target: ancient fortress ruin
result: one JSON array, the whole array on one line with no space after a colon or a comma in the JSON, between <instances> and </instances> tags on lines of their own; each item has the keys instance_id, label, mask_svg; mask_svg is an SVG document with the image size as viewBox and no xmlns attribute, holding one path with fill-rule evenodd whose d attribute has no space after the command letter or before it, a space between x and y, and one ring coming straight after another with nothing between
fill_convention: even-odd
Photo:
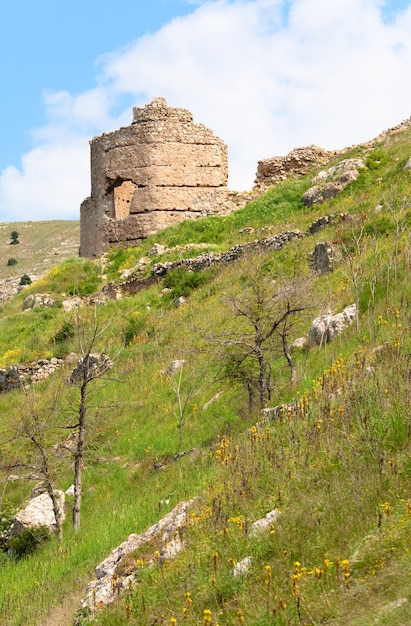
<instances>
[{"instance_id":1,"label":"ancient fortress ruin","mask_svg":"<svg viewBox=\"0 0 411 626\"><path fill-rule=\"evenodd\" d=\"M191 113L186 109L169 107L164 98L156 98L143 108L133 108L133 121L131 125L95 138L91 142L91 196L82 202L81 210L80 257L99 257L107 247L114 245L135 246L148 236L172 224L187 219L227 212L228 189L228 166L227 147L212 131L201 124L195 124Z\"/></svg>"}]
</instances>

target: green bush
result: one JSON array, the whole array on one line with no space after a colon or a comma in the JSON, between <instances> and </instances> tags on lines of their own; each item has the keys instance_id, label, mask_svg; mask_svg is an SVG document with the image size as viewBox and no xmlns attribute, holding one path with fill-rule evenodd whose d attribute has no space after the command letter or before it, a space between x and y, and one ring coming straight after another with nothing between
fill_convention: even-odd
<instances>
[{"instance_id":1,"label":"green bush","mask_svg":"<svg viewBox=\"0 0 411 626\"><path fill-rule=\"evenodd\" d=\"M132 315L132 317L130 318L124 331L124 342L126 346L130 345L133 341L141 332L145 325L145 321L143 318Z\"/></svg>"},{"instance_id":2,"label":"green bush","mask_svg":"<svg viewBox=\"0 0 411 626\"><path fill-rule=\"evenodd\" d=\"M61 343L65 341L74 337L75 333L75 329L73 323L70 321L65 321L57 332L53 338L53 343Z\"/></svg>"},{"instance_id":3,"label":"green bush","mask_svg":"<svg viewBox=\"0 0 411 626\"><path fill-rule=\"evenodd\" d=\"M11 537L7 544L8 550L15 558L19 559L25 556L32 554L40 544L44 543L50 536L49 530L44 526L33 529L26 529L19 535L15 537Z\"/></svg>"},{"instance_id":4,"label":"green bush","mask_svg":"<svg viewBox=\"0 0 411 626\"><path fill-rule=\"evenodd\" d=\"M11 241L10 243L11 245L15 245L20 243L18 240L19 235L17 231L12 231L10 237L11 237Z\"/></svg>"},{"instance_id":5,"label":"green bush","mask_svg":"<svg viewBox=\"0 0 411 626\"><path fill-rule=\"evenodd\" d=\"M379 149L375 149L366 159L366 165L369 170L375 170L384 165L389 161L389 156L385 150Z\"/></svg>"},{"instance_id":6,"label":"green bush","mask_svg":"<svg viewBox=\"0 0 411 626\"><path fill-rule=\"evenodd\" d=\"M7 262L7 266L13 266L17 264L17 260L14 258L9 258Z\"/></svg>"},{"instance_id":7,"label":"green bush","mask_svg":"<svg viewBox=\"0 0 411 626\"><path fill-rule=\"evenodd\" d=\"M188 297L192 292L192 291L211 280L214 275L214 270L204 270L200 272L178 268L167 274L163 281L164 287L165 287L171 290L168 295L168 299L172 299L172 300L181 296Z\"/></svg>"},{"instance_id":8,"label":"green bush","mask_svg":"<svg viewBox=\"0 0 411 626\"><path fill-rule=\"evenodd\" d=\"M19 285L29 285L33 282L28 274L23 274L20 279Z\"/></svg>"},{"instance_id":9,"label":"green bush","mask_svg":"<svg viewBox=\"0 0 411 626\"><path fill-rule=\"evenodd\" d=\"M366 223L364 230L367 235L372 235L377 236L384 235L388 235L395 230L395 226L393 222L389 216L384 215L377 218L378 219L373 219Z\"/></svg>"}]
</instances>

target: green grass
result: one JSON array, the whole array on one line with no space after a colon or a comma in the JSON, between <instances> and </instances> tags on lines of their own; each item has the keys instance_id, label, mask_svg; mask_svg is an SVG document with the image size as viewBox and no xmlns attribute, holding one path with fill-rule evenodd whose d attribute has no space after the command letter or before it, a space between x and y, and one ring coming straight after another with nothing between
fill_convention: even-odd
<instances>
[{"instance_id":1,"label":"green grass","mask_svg":"<svg viewBox=\"0 0 411 626\"><path fill-rule=\"evenodd\" d=\"M72 534L69 502L61 547L54 538L40 546L31 556L16 561L6 556L0 560L0 625L45 625L65 599L74 611L96 564L131 533L142 532L179 502L198 495L184 535L186 549L172 562L138 570L138 584L112 607L98 614L97 625L170 624L237 626L347 624L407 624L410 620L410 428L409 416L410 374L409 284L411 273L409 226L411 179L402 169L409 151L410 134L396 135L367 156L368 169L337 198L320 207L304 208L300 198L311 182L308 177L281 184L233 215L185 222L155 235L137 249L112 251L109 256L108 277L118 277L118 270L130 268L157 242L170 248L196 242L221 251L241 242L295 228L305 230L316 218L329 213L350 213L351 218L263 257L250 257L208 273L174 272L167 277L168 294L162 293L165 282L97 308L100 324L109 326L95 348L117 357L111 379L97 386L90 415L84 471L84 494L80 532ZM311 307L298 318L292 338L307 334L312 318L330 308L337 312L355 300L357 287L361 313L359 332L353 325L331 344L293 353L298 376L297 387L290 389L288 367L279 347L271 362L275 390L271 405L295 402L297 408L271 424L253 427L260 419L258 407L250 411L245 387L216 378L220 366L206 339L233 325L224 295L243 296L251 266L261 263L272 280L299 275L304 283L309 275L307 257L317 242L326 240L339 245L344 257L331 275L313 277ZM61 264L42 280L3 306L0 328L0 362L5 364L77 351L72 315L57 307L22 312L22 302L27 293L50 292L60 304L64 293L88 293L99 290L102 279L98 264L72 259ZM0 451L3 458L25 452L22 442L9 443L9 436L27 410L31 397L17 390L0 397ZM77 391L64 383L69 367L35 388L39 404L46 408L57 391L56 426L73 421L78 403ZM182 450L197 450L175 461L179 446L178 400L164 371L173 359L185 359L181 392L189 400L182 427ZM4 514L26 499L35 481L7 482L2 498ZM275 507L282 512L272 531L258 538L249 537L246 528ZM72 482L71 460L51 457L57 486L66 489ZM231 576L232 565L251 555L251 573L242 579ZM67 433L53 427L47 434L49 446L64 440ZM187 302L177 309L173 302L180 295L187 295ZM83 317L94 315L94 307L84 306ZM60 625L72 623L69 609ZM406 598L409 602L397 607L389 603ZM204 410L205 405L218 391L222 394ZM238 232L248 226L255 230L247 235Z\"/></svg>"}]
</instances>

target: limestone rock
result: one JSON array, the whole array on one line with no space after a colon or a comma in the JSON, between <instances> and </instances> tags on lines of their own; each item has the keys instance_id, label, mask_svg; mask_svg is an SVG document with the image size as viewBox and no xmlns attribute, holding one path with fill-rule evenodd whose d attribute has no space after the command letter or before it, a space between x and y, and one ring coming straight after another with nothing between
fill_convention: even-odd
<instances>
[{"instance_id":1,"label":"limestone rock","mask_svg":"<svg viewBox=\"0 0 411 626\"><path fill-rule=\"evenodd\" d=\"M315 248L310 256L309 261L311 269L321 274L327 273L333 271L336 262L342 259L338 247L328 242L321 242L316 244Z\"/></svg>"},{"instance_id":2,"label":"limestone rock","mask_svg":"<svg viewBox=\"0 0 411 626\"><path fill-rule=\"evenodd\" d=\"M316 204L320 204L335 197L351 182L358 178L360 169L366 167L362 159L344 159L339 163L320 173L311 180L313 187L309 188L302 197L302 201L306 206L310 207Z\"/></svg>"},{"instance_id":3,"label":"limestone rock","mask_svg":"<svg viewBox=\"0 0 411 626\"><path fill-rule=\"evenodd\" d=\"M68 380L70 384L80 383L84 381L99 377L103 375L113 367L113 363L107 355L103 354L90 354L80 360L76 368L72 372Z\"/></svg>"},{"instance_id":4,"label":"limestone rock","mask_svg":"<svg viewBox=\"0 0 411 626\"><path fill-rule=\"evenodd\" d=\"M162 370L161 371L162 374L166 374L171 375L180 370L183 369L184 365L186 364L186 360L182 359L174 359L166 369Z\"/></svg>"},{"instance_id":5,"label":"limestone rock","mask_svg":"<svg viewBox=\"0 0 411 626\"><path fill-rule=\"evenodd\" d=\"M31 294L24 299L22 306L23 310L33 309L41 307L50 307L56 305L56 301L48 294L37 293L35 294Z\"/></svg>"},{"instance_id":6,"label":"limestone rock","mask_svg":"<svg viewBox=\"0 0 411 626\"><path fill-rule=\"evenodd\" d=\"M410 157L404 167L405 170L411 170L411 157Z\"/></svg>"},{"instance_id":7,"label":"limestone rock","mask_svg":"<svg viewBox=\"0 0 411 626\"><path fill-rule=\"evenodd\" d=\"M252 558L251 556L247 556L239 562L234 566L231 572L234 577L243 577L249 574L250 571L252 566Z\"/></svg>"},{"instance_id":8,"label":"limestone rock","mask_svg":"<svg viewBox=\"0 0 411 626\"><path fill-rule=\"evenodd\" d=\"M274 524L280 515L280 511L274 509L268 513L264 518L258 520L252 524L249 531L249 535L253 537L257 537L263 533L269 531L271 526Z\"/></svg>"},{"instance_id":9,"label":"limestone rock","mask_svg":"<svg viewBox=\"0 0 411 626\"><path fill-rule=\"evenodd\" d=\"M111 603L124 591L128 589L135 576L125 568L123 576L121 565L128 556L144 545L151 542L155 537L161 547L159 559L160 566L167 560L174 558L183 547L182 536L182 531L186 524L187 518L187 511L193 502L193 499L179 504L168 514L157 523L141 534L131 534L126 541L112 551L110 555L96 567L97 580L90 582L86 591L86 595L81 604L80 612L86 610L90 612L91 616L98 610ZM77 620L75 624L81 622Z\"/></svg>"},{"instance_id":10,"label":"limestone rock","mask_svg":"<svg viewBox=\"0 0 411 626\"><path fill-rule=\"evenodd\" d=\"M12 536L16 536L20 534L26 529L32 528L32 529L44 526L51 532L56 531L56 521L53 509L52 501L48 493L43 493L32 499L26 507L18 512L15 517L10 531ZM65 499L64 492L57 490L55 493L59 504L59 508L62 522L64 519L64 501Z\"/></svg>"},{"instance_id":11,"label":"limestone rock","mask_svg":"<svg viewBox=\"0 0 411 626\"><path fill-rule=\"evenodd\" d=\"M333 340L338 335L346 328L353 323L357 314L357 309L355 303L348 306L340 313L333 315L330 311L325 315L319 316L313 320L309 333L310 346L318 345L322 345Z\"/></svg>"}]
</instances>

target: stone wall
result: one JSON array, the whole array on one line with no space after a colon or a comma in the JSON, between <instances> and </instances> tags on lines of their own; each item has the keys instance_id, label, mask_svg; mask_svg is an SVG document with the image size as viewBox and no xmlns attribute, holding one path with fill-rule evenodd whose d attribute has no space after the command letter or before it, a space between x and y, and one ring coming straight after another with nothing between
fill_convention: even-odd
<instances>
[{"instance_id":1,"label":"stone wall","mask_svg":"<svg viewBox=\"0 0 411 626\"><path fill-rule=\"evenodd\" d=\"M99 257L108 246L118 244L129 246L138 244L141 240L167 226L186 219L209 215L226 213L228 196L227 184L228 176L227 146L207 128L201 124L195 124L191 113L187 109L169 107L164 98L156 98L147 106L133 109L133 121L131 125L91 140L91 196L81 204L80 256Z\"/></svg>"}]
</instances>

